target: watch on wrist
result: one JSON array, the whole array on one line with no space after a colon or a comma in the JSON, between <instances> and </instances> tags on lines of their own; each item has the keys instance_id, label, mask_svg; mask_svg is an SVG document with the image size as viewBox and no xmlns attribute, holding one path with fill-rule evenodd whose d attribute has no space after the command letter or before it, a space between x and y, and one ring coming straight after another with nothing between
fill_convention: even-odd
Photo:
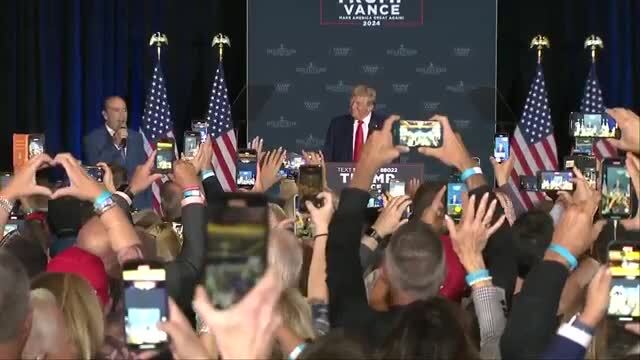
<instances>
[{"instance_id":1,"label":"watch on wrist","mask_svg":"<svg viewBox=\"0 0 640 360\"><path fill-rule=\"evenodd\" d=\"M579 319L580 313L579 313L575 315L574 315L568 323L570 325L575 328L576 328L588 334L593 336L594 334L594 330L591 326L587 325L581 321Z\"/></svg>"},{"instance_id":2,"label":"watch on wrist","mask_svg":"<svg viewBox=\"0 0 640 360\"><path fill-rule=\"evenodd\" d=\"M129 186L127 186L122 192L128 196L131 200L132 201L133 201L135 197Z\"/></svg>"},{"instance_id":3,"label":"watch on wrist","mask_svg":"<svg viewBox=\"0 0 640 360\"><path fill-rule=\"evenodd\" d=\"M378 242L378 244L382 244L384 239L383 238L373 227L369 227L365 232L365 235L372 238Z\"/></svg>"}]
</instances>

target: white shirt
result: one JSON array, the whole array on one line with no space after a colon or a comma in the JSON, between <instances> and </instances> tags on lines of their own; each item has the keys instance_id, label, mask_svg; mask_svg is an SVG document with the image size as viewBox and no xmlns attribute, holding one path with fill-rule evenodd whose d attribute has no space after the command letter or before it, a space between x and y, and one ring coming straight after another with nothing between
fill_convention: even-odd
<instances>
[{"instance_id":1,"label":"white shirt","mask_svg":"<svg viewBox=\"0 0 640 360\"><path fill-rule=\"evenodd\" d=\"M105 126L107 130L111 137L113 137L115 133L115 131L108 126L107 126L105 122ZM121 150L121 148L118 144L117 146L114 142L114 145L117 150ZM125 149L125 157L127 151L125 147Z\"/></svg>"},{"instance_id":2,"label":"white shirt","mask_svg":"<svg viewBox=\"0 0 640 360\"><path fill-rule=\"evenodd\" d=\"M369 125L371 118L372 113L370 112L363 120L363 143L366 142L368 134L369 126ZM353 128L352 145L352 154L354 150L355 152L355 146L356 134L359 124L357 120L354 120Z\"/></svg>"}]
</instances>

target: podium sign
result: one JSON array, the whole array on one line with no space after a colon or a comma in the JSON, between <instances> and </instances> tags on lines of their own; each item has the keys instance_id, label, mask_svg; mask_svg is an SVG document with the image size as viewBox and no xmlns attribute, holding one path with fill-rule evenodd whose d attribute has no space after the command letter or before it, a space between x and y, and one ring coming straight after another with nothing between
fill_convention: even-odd
<instances>
[{"instance_id":1,"label":"podium sign","mask_svg":"<svg viewBox=\"0 0 640 360\"><path fill-rule=\"evenodd\" d=\"M393 164L379 169L373 180L372 185L378 187L383 184L388 184L392 180L399 180L408 183L411 178L423 179L424 169L424 164L414 163L412 164ZM344 188L348 186L355 172L355 163L325 163L326 173L328 187L336 192L340 192Z\"/></svg>"}]
</instances>

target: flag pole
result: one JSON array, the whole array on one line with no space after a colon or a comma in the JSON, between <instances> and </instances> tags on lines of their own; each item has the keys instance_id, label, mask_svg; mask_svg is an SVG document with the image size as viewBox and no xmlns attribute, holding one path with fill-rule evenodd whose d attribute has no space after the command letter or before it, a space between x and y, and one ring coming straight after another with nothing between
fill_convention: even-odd
<instances>
[{"instance_id":1,"label":"flag pole","mask_svg":"<svg viewBox=\"0 0 640 360\"><path fill-rule=\"evenodd\" d=\"M219 62L222 62L223 58L223 54L224 48L225 45L229 47L231 47L231 42L228 36L225 35L221 33L217 34L213 38L211 46L214 48L217 46L219 51Z\"/></svg>"},{"instance_id":2,"label":"flag pole","mask_svg":"<svg viewBox=\"0 0 640 360\"><path fill-rule=\"evenodd\" d=\"M161 54L161 47L164 45L168 45L168 39L166 35L162 33L158 32L155 32L151 37L150 41L149 46L154 46L154 44L157 48L157 52L158 62L160 62Z\"/></svg>"},{"instance_id":3,"label":"flag pole","mask_svg":"<svg viewBox=\"0 0 640 360\"><path fill-rule=\"evenodd\" d=\"M603 42L601 38L593 34L588 37L587 38L584 43L584 48L586 49L590 49L591 53L591 60L595 65L597 54L597 52L604 47Z\"/></svg>"},{"instance_id":4,"label":"flag pole","mask_svg":"<svg viewBox=\"0 0 640 360\"><path fill-rule=\"evenodd\" d=\"M536 35L532 40L530 46L530 48L536 48L537 52L537 63L540 64L542 63L542 59L543 51L546 49L550 48L550 43L549 39L545 36L541 35Z\"/></svg>"}]
</instances>

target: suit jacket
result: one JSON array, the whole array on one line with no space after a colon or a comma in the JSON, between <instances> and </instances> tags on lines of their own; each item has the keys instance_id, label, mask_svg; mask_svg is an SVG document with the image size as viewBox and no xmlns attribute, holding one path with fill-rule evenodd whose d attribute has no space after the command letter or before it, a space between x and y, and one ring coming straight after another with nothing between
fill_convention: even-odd
<instances>
[{"instance_id":1,"label":"suit jacket","mask_svg":"<svg viewBox=\"0 0 640 360\"><path fill-rule=\"evenodd\" d=\"M84 163L88 165L94 165L99 162L104 162L108 164L115 163L124 167L127 171L128 178L131 178L137 166L145 163L148 158L144 150L142 135L139 132L129 129L126 150L126 157L124 160L120 151L114 146L112 138L103 124L84 137L83 142ZM134 201L134 206L139 209L151 208L151 195L150 190L137 195Z\"/></svg>"},{"instance_id":2,"label":"suit jacket","mask_svg":"<svg viewBox=\"0 0 640 360\"><path fill-rule=\"evenodd\" d=\"M323 151L324 157L326 162L353 162L353 130L354 118L349 114L345 114L332 119L326 134L325 142ZM369 127L368 136L372 134L372 130L381 128L386 118L385 116L374 111L371 115L371 119L369 123Z\"/></svg>"}]
</instances>

